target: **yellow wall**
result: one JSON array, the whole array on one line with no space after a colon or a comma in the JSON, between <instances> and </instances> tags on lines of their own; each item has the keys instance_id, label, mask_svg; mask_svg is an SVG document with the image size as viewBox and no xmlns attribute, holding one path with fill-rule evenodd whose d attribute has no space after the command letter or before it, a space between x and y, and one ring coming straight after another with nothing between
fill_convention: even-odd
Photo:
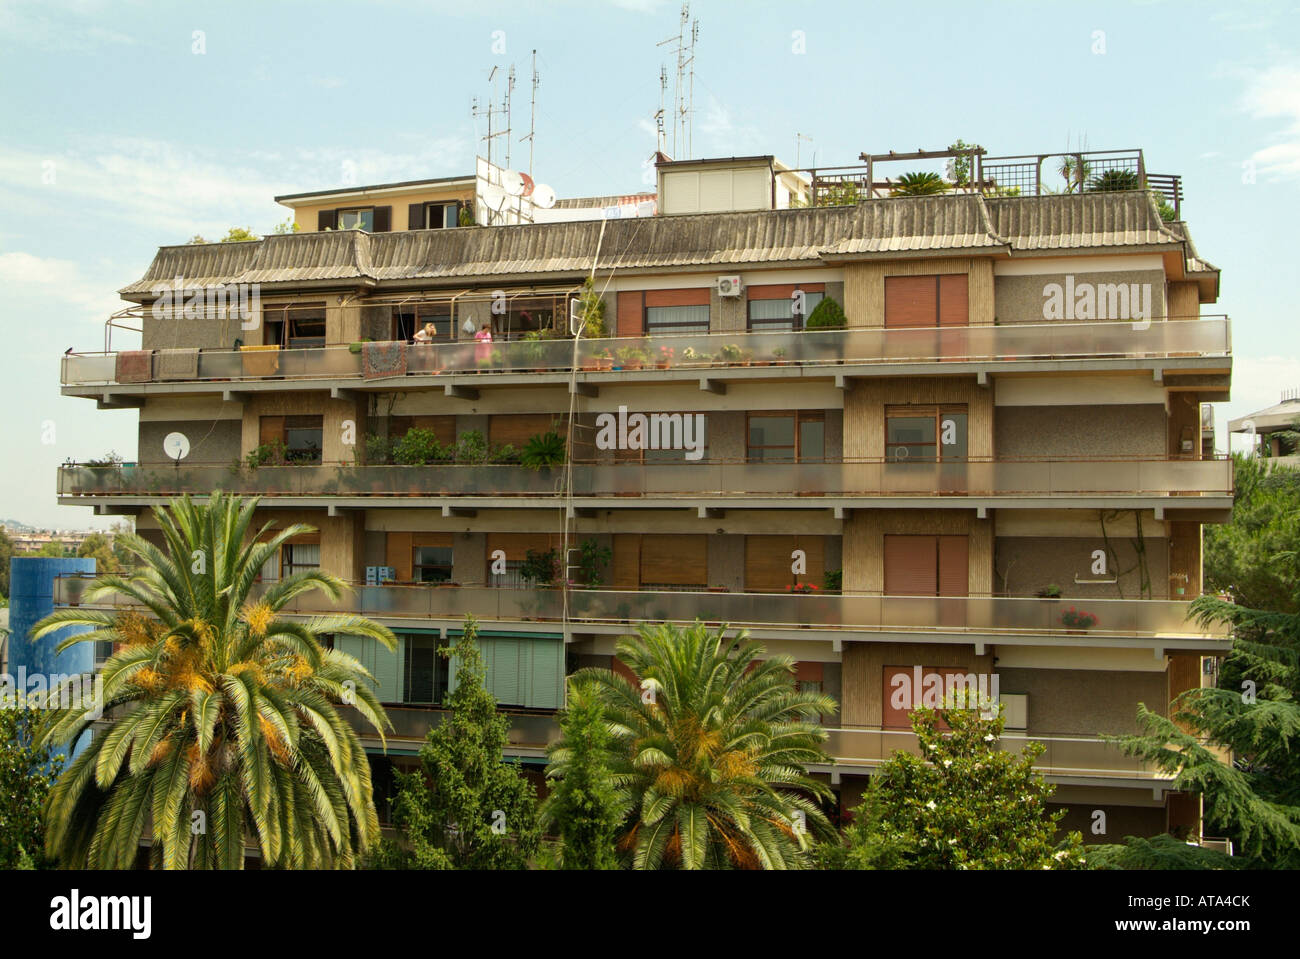
<instances>
[{"instance_id":1,"label":"yellow wall","mask_svg":"<svg viewBox=\"0 0 1300 959\"><path fill-rule=\"evenodd\" d=\"M331 209L378 206L392 206L392 231L403 231L408 229L408 204L428 202L472 201L474 194L472 187L456 187L444 186L419 192L392 194L377 193L371 194L360 193L342 198L322 198L320 202L296 207L294 211L295 221L300 232L317 232L318 212Z\"/></svg>"}]
</instances>

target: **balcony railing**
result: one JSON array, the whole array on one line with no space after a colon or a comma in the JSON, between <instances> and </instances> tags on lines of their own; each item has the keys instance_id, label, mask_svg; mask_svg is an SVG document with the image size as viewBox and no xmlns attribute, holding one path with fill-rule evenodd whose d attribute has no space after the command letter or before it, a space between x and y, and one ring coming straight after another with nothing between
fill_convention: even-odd
<instances>
[{"instance_id":1,"label":"balcony railing","mask_svg":"<svg viewBox=\"0 0 1300 959\"><path fill-rule=\"evenodd\" d=\"M569 589L568 622L574 625L627 626L641 622L726 623L739 627L841 631L1045 635L1085 634L1098 637L1227 639L1229 632L1223 625L1200 626L1188 619L1188 601L1106 599L1052 599L1001 597L888 596L876 594L737 593L649 590ZM560 590L387 584L382 586L357 586L338 605L315 593L298 597L285 607L285 613L306 615L346 610L377 619L458 622L469 612L484 622L563 622L564 593ZM60 577L55 580L55 603L79 606L91 577ZM1092 614L1097 623L1086 631L1065 626L1062 616L1071 606ZM127 598L117 595L96 601L94 606L132 606ZM256 597L264 587L254 587Z\"/></svg>"},{"instance_id":2,"label":"balcony railing","mask_svg":"<svg viewBox=\"0 0 1300 959\"><path fill-rule=\"evenodd\" d=\"M998 743L1004 751L1019 753L1029 741L1040 743L1046 748L1035 762L1035 769L1042 775L1065 775L1158 781L1169 777L1141 759L1125 755L1117 745L1095 737L1043 736L1007 731ZM855 728L827 728L826 752L841 766L873 767L890 758L897 750L920 756L916 735L906 730ZM546 746L559 738L559 727L553 716L506 712L510 722L507 752L514 755L541 755ZM441 723L447 714L440 709L390 705L385 708L394 729L388 734L389 744L421 742L429 729ZM355 710L344 708L340 712L364 737L374 737L373 729Z\"/></svg>"},{"instance_id":3,"label":"balcony railing","mask_svg":"<svg viewBox=\"0 0 1300 959\"><path fill-rule=\"evenodd\" d=\"M915 462L739 463L727 462L573 465L572 496L579 498L630 498L734 500L762 496L792 499L811 496L858 497L946 495L1024 497L1157 495L1187 499L1232 495L1234 466L1229 458L1204 460L1062 460ZM367 466L303 464L250 470L219 466L62 466L58 474L59 497L168 497L185 493L203 495L218 489L234 494L300 498L383 497L562 498L564 470L501 465Z\"/></svg>"},{"instance_id":4,"label":"balcony railing","mask_svg":"<svg viewBox=\"0 0 1300 959\"><path fill-rule=\"evenodd\" d=\"M1194 319L1155 320L1144 327L1130 322L1054 323L1006 323L1002 325L911 329L859 328L829 331L729 333L588 339L578 343L577 367L588 372L627 372L650 369L714 370L755 366L788 367L839 365L1142 357L1225 356L1230 352L1230 324L1226 316L1210 316ZM66 354L62 359L62 384L72 386L191 382L240 382L266 380L374 380L379 384L410 376L568 371L575 365L572 339L536 341L514 340L494 343L490 354L480 360L475 344L458 342L429 345L363 344L358 352L347 346L253 351L198 350L176 366L172 355L154 351L143 363L138 356L128 378L117 353Z\"/></svg>"}]
</instances>

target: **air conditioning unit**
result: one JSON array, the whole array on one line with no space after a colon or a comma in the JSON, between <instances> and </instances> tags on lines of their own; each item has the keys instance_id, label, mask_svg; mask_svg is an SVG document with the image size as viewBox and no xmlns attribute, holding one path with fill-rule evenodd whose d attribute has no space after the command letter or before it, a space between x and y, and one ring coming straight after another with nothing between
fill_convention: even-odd
<instances>
[{"instance_id":1,"label":"air conditioning unit","mask_svg":"<svg viewBox=\"0 0 1300 959\"><path fill-rule=\"evenodd\" d=\"M717 278L716 283L717 294L721 297L737 297L741 296L743 289L741 278L738 274L733 276L722 276Z\"/></svg>"}]
</instances>

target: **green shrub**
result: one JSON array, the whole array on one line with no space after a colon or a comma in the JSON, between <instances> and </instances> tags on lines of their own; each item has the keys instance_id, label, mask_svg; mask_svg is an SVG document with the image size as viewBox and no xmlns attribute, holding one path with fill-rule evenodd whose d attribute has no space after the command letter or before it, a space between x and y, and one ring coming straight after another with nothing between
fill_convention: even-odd
<instances>
[{"instance_id":1,"label":"green shrub","mask_svg":"<svg viewBox=\"0 0 1300 959\"><path fill-rule=\"evenodd\" d=\"M482 432L477 430L469 430L459 436L455 445L453 457L455 463L464 465L469 464L482 464L488 460L489 450L488 443Z\"/></svg>"},{"instance_id":2,"label":"green shrub","mask_svg":"<svg viewBox=\"0 0 1300 959\"><path fill-rule=\"evenodd\" d=\"M806 322L805 327L810 330L819 329L840 329L845 327L847 323L846 315L838 302L827 295L813 309Z\"/></svg>"},{"instance_id":3,"label":"green shrub","mask_svg":"<svg viewBox=\"0 0 1300 959\"><path fill-rule=\"evenodd\" d=\"M413 426L392 447L392 461L397 464L411 466L422 466L444 457L444 450L433 431Z\"/></svg>"},{"instance_id":4,"label":"green shrub","mask_svg":"<svg viewBox=\"0 0 1300 959\"><path fill-rule=\"evenodd\" d=\"M538 469L558 465L564 462L566 453L566 440L557 432L551 431L530 437L521 454L520 461L523 466L533 469Z\"/></svg>"}]
</instances>

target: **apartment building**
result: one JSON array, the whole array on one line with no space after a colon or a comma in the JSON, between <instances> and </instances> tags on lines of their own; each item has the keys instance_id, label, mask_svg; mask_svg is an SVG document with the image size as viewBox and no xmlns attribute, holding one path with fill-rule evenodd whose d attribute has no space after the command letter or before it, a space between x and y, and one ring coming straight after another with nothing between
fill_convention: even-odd
<instances>
[{"instance_id":1,"label":"apartment building","mask_svg":"<svg viewBox=\"0 0 1300 959\"><path fill-rule=\"evenodd\" d=\"M1169 780L1101 738L1134 730L1138 703L1163 712L1181 691L1210 682L1229 637L1187 620L1187 603L1201 592L1201 526L1230 516L1232 467L1203 442L1201 404L1228 399L1231 369L1228 319L1201 311L1218 297L1219 271L1198 255L1185 222L1163 219L1148 188L1046 195L984 186L892 198L868 174L849 204L820 205L826 179L753 158L661 164L655 216L460 227L472 180L433 181L287 197L302 232L245 243L166 247L122 293L142 322L142 349L64 357L63 392L139 413L138 462L114 468L67 466L59 472L59 501L133 516L150 536L149 505L219 489L262 496L261 515L278 525L305 521L320 531L287 544L263 578L317 565L356 584L349 606L390 626L402 640L396 654L339 636L373 671L395 727L386 758L370 740L380 789L392 764L410 763L454 678L434 650L457 635L466 612L479 617L490 688L512 717L512 753L540 765L569 672L590 665L622 670L613 646L639 622L704 620L744 628L798 662L798 682L834 695L840 711L824 719L835 764L818 770L852 808L875 766L896 749L916 749L906 714L927 689L986 683L1006 707L1008 750L1031 738L1047 745L1039 761L1073 827L1091 838L1200 829L1198 804L1169 790ZM256 290L254 314L202 315L166 292L176 286ZM570 313L591 277L609 336L571 336ZM562 436L565 459L535 470L517 459L532 437ZM420 466L393 444L433 435L439 448ZM807 327L824 299L843 307L844 328Z\"/></svg>"}]
</instances>

